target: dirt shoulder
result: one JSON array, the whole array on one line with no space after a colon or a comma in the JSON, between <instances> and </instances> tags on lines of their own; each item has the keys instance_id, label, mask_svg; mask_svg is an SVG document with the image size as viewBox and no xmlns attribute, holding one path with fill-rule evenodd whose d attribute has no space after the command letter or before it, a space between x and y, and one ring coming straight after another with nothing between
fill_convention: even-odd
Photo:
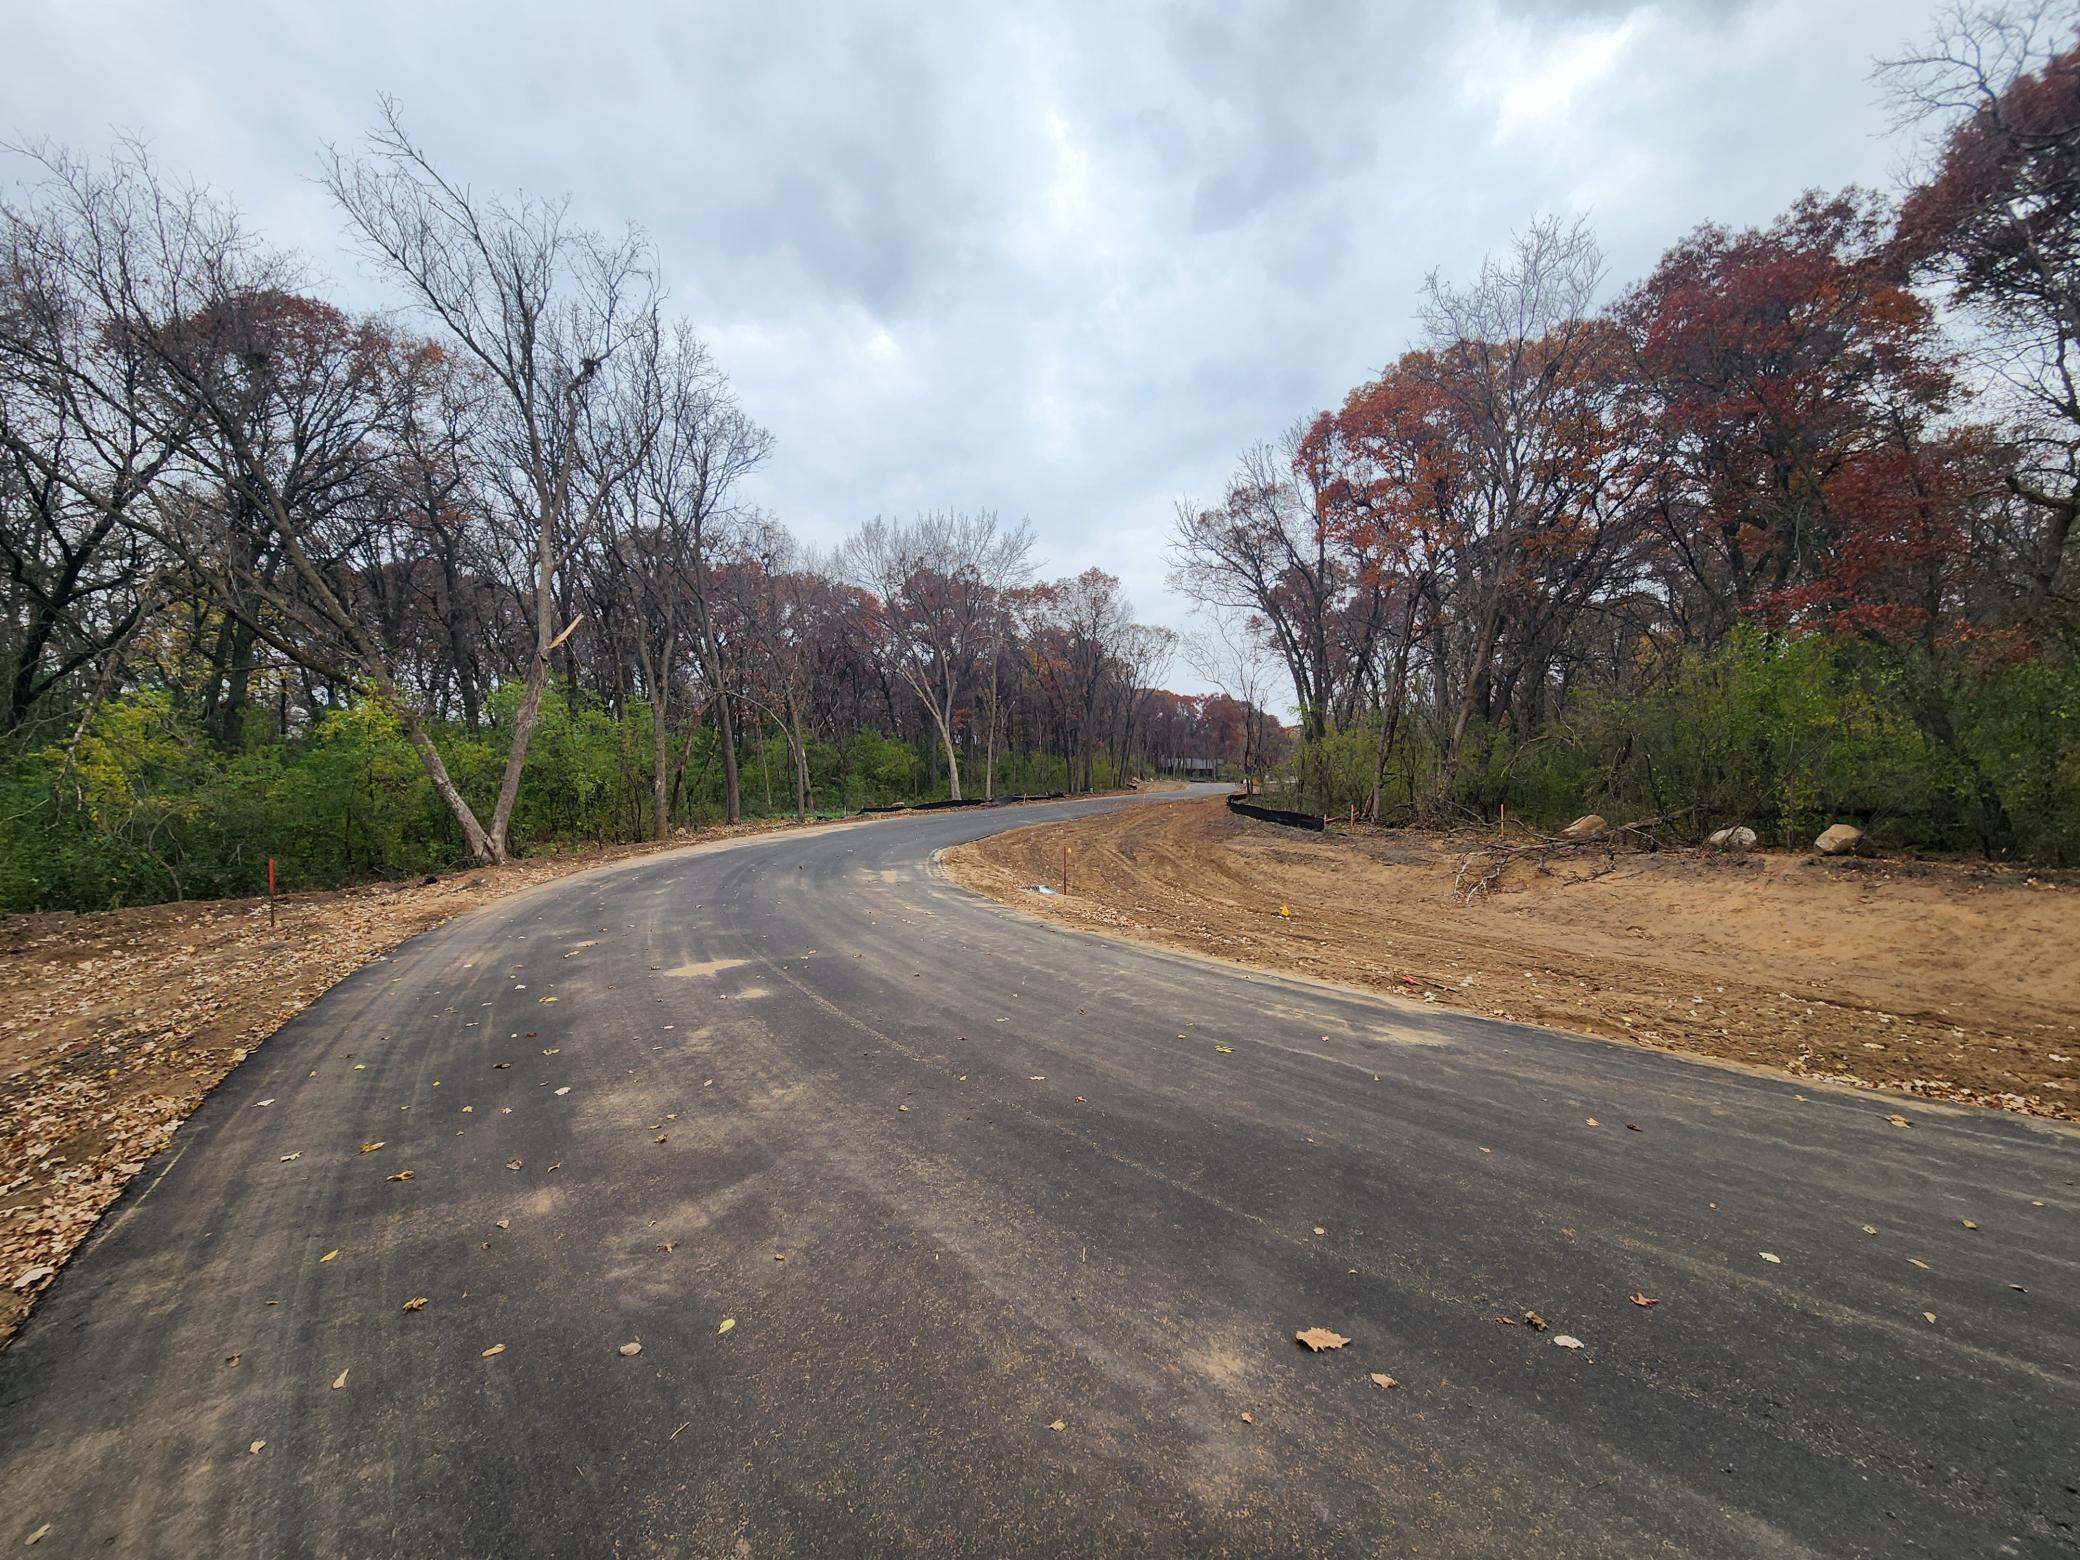
<instances>
[{"instance_id":1,"label":"dirt shoulder","mask_svg":"<svg viewBox=\"0 0 2080 1560\"><path fill-rule=\"evenodd\" d=\"M278 1027L351 972L406 940L481 905L568 874L665 849L796 827L783 819L680 835L667 847L645 844L530 859L501 868L464 871L433 881L284 897L272 929L264 899L173 904L101 913L0 916L0 1345L13 1334L35 1299L126 1184L228 1072Z\"/></svg>"},{"instance_id":2,"label":"dirt shoulder","mask_svg":"<svg viewBox=\"0 0 2080 1560\"><path fill-rule=\"evenodd\" d=\"M1852 1084L2071 1120L2080 1119L2080 890L2011 869L1955 863L1860 861L1769 853L1732 857L1675 851L1515 868L1494 893L1464 904L1452 884L1467 838L1403 830L1317 835L1235 817L1215 800L1047 824L990 837L946 852L941 860L954 880L1005 903L1074 926L1401 995L1458 1009ZM1063 846L1071 846L1069 894L1040 895L1025 885L1060 887Z\"/></svg>"}]
</instances>

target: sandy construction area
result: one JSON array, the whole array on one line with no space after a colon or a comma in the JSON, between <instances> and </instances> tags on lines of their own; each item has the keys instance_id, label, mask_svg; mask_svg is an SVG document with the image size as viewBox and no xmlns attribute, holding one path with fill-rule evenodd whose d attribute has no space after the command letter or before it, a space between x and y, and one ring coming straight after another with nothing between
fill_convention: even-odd
<instances>
[{"instance_id":1,"label":"sandy construction area","mask_svg":"<svg viewBox=\"0 0 2080 1560\"><path fill-rule=\"evenodd\" d=\"M1523 864L1469 905L1452 885L1472 838L1398 830L1316 835L1232 816L1217 799L1036 826L960 846L942 859L954 879L1021 909L1082 927L1511 1019L1920 1096L2080 1120L2080 889L2005 867L1762 853L1736 858L1681 851L1572 858L1541 872ZM1072 846L1068 895L1042 896L1025 885L1060 887L1063 846Z\"/></svg>"}]
</instances>

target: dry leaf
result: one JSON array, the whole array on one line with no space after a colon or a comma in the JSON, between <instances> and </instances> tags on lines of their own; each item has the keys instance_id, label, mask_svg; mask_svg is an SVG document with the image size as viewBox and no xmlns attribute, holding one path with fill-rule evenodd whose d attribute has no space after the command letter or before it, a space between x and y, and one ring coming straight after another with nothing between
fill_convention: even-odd
<instances>
[{"instance_id":1,"label":"dry leaf","mask_svg":"<svg viewBox=\"0 0 2080 1560\"><path fill-rule=\"evenodd\" d=\"M1233 1054L1233 1047L1225 1044L1216 1043L1215 1048L1216 1052L1220 1054Z\"/></svg>"},{"instance_id":2,"label":"dry leaf","mask_svg":"<svg viewBox=\"0 0 2080 1560\"><path fill-rule=\"evenodd\" d=\"M236 1368L241 1363L242 1355L237 1353L226 1356L225 1363L228 1367Z\"/></svg>"},{"instance_id":3,"label":"dry leaf","mask_svg":"<svg viewBox=\"0 0 2080 1560\"><path fill-rule=\"evenodd\" d=\"M1254 1424L1254 1419L1252 1413L1245 1411L1240 1414L1240 1421L1246 1424Z\"/></svg>"},{"instance_id":4,"label":"dry leaf","mask_svg":"<svg viewBox=\"0 0 2080 1560\"><path fill-rule=\"evenodd\" d=\"M1861 1226L1862 1232L1871 1236L1876 1236L1878 1233L1877 1229L1873 1226L1866 1224Z\"/></svg>"},{"instance_id":5,"label":"dry leaf","mask_svg":"<svg viewBox=\"0 0 2080 1560\"><path fill-rule=\"evenodd\" d=\"M1781 1265L1782 1258L1772 1252L1759 1252L1760 1257L1765 1261L1774 1265Z\"/></svg>"},{"instance_id":6,"label":"dry leaf","mask_svg":"<svg viewBox=\"0 0 2080 1560\"><path fill-rule=\"evenodd\" d=\"M632 1341L619 1347L618 1352L622 1357L632 1357L641 1353L642 1347L639 1341Z\"/></svg>"},{"instance_id":7,"label":"dry leaf","mask_svg":"<svg viewBox=\"0 0 2080 1560\"><path fill-rule=\"evenodd\" d=\"M510 1218L502 1218L495 1221L496 1227L503 1230L509 1228L510 1222Z\"/></svg>"},{"instance_id":8,"label":"dry leaf","mask_svg":"<svg viewBox=\"0 0 2080 1560\"><path fill-rule=\"evenodd\" d=\"M1908 1258L1909 1263L1923 1270L1928 1270L1932 1271L1929 1264L1919 1259Z\"/></svg>"},{"instance_id":9,"label":"dry leaf","mask_svg":"<svg viewBox=\"0 0 2080 1560\"><path fill-rule=\"evenodd\" d=\"M560 1097L568 1095L570 1088L569 1086L562 1086L553 1091L556 1096Z\"/></svg>"},{"instance_id":10,"label":"dry leaf","mask_svg":"<svg viewBox=\"0 0 2080 1560\"><path fill-rule=\"evenodd\" d=\"M718 1335L725 1334L732 1330L736 1326L735 1318L726 1318L720 1324L718 1328Z\"/></svg>"},{"instance_id":11,"label":"dry leaf","mask_svg":"<svg viewBox=\"0 0 2080 1560\"><path fill-rule=\"evenodd\" d=\"M398 1182L409 1181L414 1178L414 1172L408 1168L385 1177L387 1181Z\"/></svg>"},{"instance_id":12,"label":"dry leaf","mask_svg":"<svg viewBox=\"0 0 2080 1560\"><path fill-rule=\"evenodd\" d=\"M1515 1319L1505 1315L1497 1315L1491 1319L1495 1324L1512 1326L1516 1324Z\"/></svg>"},{"instance_id":13,"label":"dry leaf","mask_svg":"<svg viewBox=\"0 0 2080 1560\"><path fill-rule=\"evenodd\" d=\"M428 1303L427 1296L409 1298L401 1307L401 1311L412 1312L422 1310Z\"/></svg>"},{"instance_id":14,"label":"dry leaf","mask_svg":"<svg viewBox=\"0 0 2080 1560\"><path fill-rule=\"evenodd\" d=\"M516 1157L507 1161L507 1168L512 1171L518 1171L523 1168L524 1161L520 1157Z\"/></svg>"},{"instance_id":15,"label":"dry leaf","mask_svg":"<svg viewBox=\"0 0 2080 1560\"><path fill-rule=\"evenodd\" d=\"M1961 1219L1961 1226L1969 1230L1975 1230L1980 1227L1975 1221L1968 1219Z\"/></svg>"},{"instance_id":16,"label":"dry leaf","mask_svg":"<svg viewBox=\"0 0 2080 1560\"><path fill-rule=\"evenodd\" d=\"M1636 1306L1644 1308L1650 1308L1660 1303L1658 1298L1648 1296L1640 1292L1634 1292L1629 1297L1632 1303Z\"/></svg>"},{"instance_id":17,"label":"dry leaf","mask_svg":"<svg viewBox=\"0 0 2080 1560\"><path fill-rule=\"evenodd\" d=\"M1051 1423L1048 1428L1052 1431L1058 1433L1064 1432L1066 1429L1065 1421L1058 1419Z\"/></svg>"},{"instance_id":18,"label":"dry leaf","mask_svg":"<svg viewBox=\"0 0 2080 1560\"><path fill-rule=\"evenodd\" d=\"M1896 1127L1909 1128L1913 1125L1911 1121L1902 1115L1894 1113L1887 1116L1887 1121Z\"/></svg>"},{"instance_id":19,"label":"dry leaf","mask_svg":"<svg viewBox=\"0 0 2080 1560\"><path fill-rule=\"evenodd\" d=\"M300 1158L300 1151L280 1156L278 1163L284 1163L293 1162Z\"/></svg>"},{"instance_id":20,"label":"dry leaf","mask_svg":"<svg viewBox=\"0 0 2080 1560\"><path fill-rule=\"evenodd\" d=\"M1931 1312L1923 1312L1923 1316L1926 1322L1932 1325L1935 1324L1937 1319L1935 1313Z\"/></svg>"},{"instance_id":21,"label":"dry leaf","mask_svg":"<svg viewBox=\"0 0 2080 1560\"><path fill-rule=\"evenodd\" d=\"M910 1111L910 1107L906 1104L899 1104L898 1111L901 1112L906 1113Z\"/></svg>"},{"instance_id":22,"label":"dry leaf","mask_svg":"<svg viewBox=\"0 0 2080 1560\"><path fill-rule=\"evenodd\" d=\"M780 1263L784 1263L788 1260L786 1254L782 1253L774 1253L773 1260Z\"/></svg>"},{"instance_id":23,"label":"dry leaf","mask_svg":"<svg viewBox=\"0 0 2080 1560\"><path fill-rule=\"evenodd\" d=\"M47 1522L28 1535L24 1542L25 1547L36 1545L50 1532L51 1524Z\"/></svg>"},{"instance_id":24,"label":"dry leaf","mask_svg":"<svg viewBox=\"0 0 2080 1560\"><path fill-rule=\"evenodd\" d=\"M507 1347L502 1343L498 1343L484 1350L480 1357L489 1358L502 1354Z\"/></svg>"},{"instance_id":25,"label":"dry leaf","mask_svg":"<svg viewBox=\"0 0 2080 1560\"><path fill-rule=\"evenodd\" d=\"M343 1369L331 1383L332 1390L339 1390L344 1388L348 1379L349 1371Z\"/></svg>"},{"instance_id":26,"label":"dry leaf","mask_svg":"<svg viewBox=\"0 0 2080 1560\"><path fill-rule=\"evenodd\" d=\"M1352 1340L1328 1329L1317 1326L1296 1333L1296 1341L1306 1346L1310 1351L1317 1352L1345 1347Z\"/></svg>"},{"instance_id":27,"label":"dry leaf","mask_svg":"<svg viewBox=\"0 0 2080 1560\"><path fill-rule=\"evenodd\" d=\"M362 1142L359 1146L359 1152L365 1154L377 1151L385 1146L384 1141L374 1141L370 1142Z\"/></svg>"},{"instance_id":28,"label":"dry leaf","mask_svg":"<svg viewBox=\"0 0 2080 1560\"><path fill-rule=\"evenodd\" d=\"M337 1248L326 1253L319 1259L320 1263L326 1263L335 1260L340 1253Z\"/></svg>"},{"instance_id":29,"label":"dry leaf","mask_svg":"<svg viewBox=\"0 0 2080 1560\"><path fill-rule=\"evenodd\" d=\"M1387 1374L1374 1372L1370 1374L1369 1379L1377 1386L1383 1389L1390 1389L1397 1388L1400 1384L1396 1379Z\"/></svg>"},{"instance_id":30,"label":"dry leaf","mask_svg":"<svg viewBox=\"0 0 2080 1560\"><path fill-rule=\"evenodd\" d=\"M1593 1117L1585 1118L1586 1124L1591 1127L1599 1127L1600 1123L1598 1119Z\"/></svg>"},{"instance_id":31,"label":"dry leaf","mask_svg":"<svg viewBox=\"0 0 2080 1560\"><path fill-rule=\"evenodd\" d=\"M1550 1324L1538 1313L1527 1309L1523 1314L1524 1322L1535 1331L1544 1332Z\"/></svg>"},{"instance_id":32,"label":"dry leaf","mask_svg":"<svg viewBox=\"0 0 2080 1560\"><path fill-rule=\"evenodd\" d=\"M268 1443L264 1440L255 1440L248 1446L249 1455L257 1455Z\"/></svg>"},{"instance_id":33,"label":"dry leaf","mask_svg":"<svg viewBox=\"0 0 2080 1560\"><path fill-rule=\"evenodd\" d=\"M544 1005L556 1003L559 999L554 994L537 999L539 1003Z\"/></svg>"},{"instance_id":34,"label":"dry leaf","mask_svg":"<svg viewBox=\"0 0 2080 1560\"><path fill-rule=\"evenodd\" d=\"M1321 1226L1313 1226L1313 1234L1318 1237L1325 1236L1326 1232L1325 1228Z\"/></svg>"},{"instance_id":35,"label":"dry leaf","mask_svg":"<svg viewBox=\"0 0 2080 1560\"><path fill-rule=\"evenodd\" d=\"M1555 1346L1570 1350L1579 1350L1584 1346L1580 1340L1568 1335L1555 1335L1551 1341Z\"/></svg>"}]
</instances>

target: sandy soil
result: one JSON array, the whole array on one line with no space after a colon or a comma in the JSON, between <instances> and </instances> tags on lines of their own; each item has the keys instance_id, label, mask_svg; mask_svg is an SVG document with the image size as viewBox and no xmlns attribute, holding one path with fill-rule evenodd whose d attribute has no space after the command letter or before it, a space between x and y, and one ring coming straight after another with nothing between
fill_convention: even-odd
<instances>
[{"instance_id":1,"label":"sandy soil","mask_svg":"<svg viewBox=\"0 0 2080 1560\"><path fill-rule=\"evenodd\" d=\"M1734 858L1683 851L1586 856L1538 869L1522 864L1469 905L1452 885L1461 857L1480 840L1399 830L1318 835L1235 817L1217 800L1030 827L956 848L942 858L954 879L1021 909L1083 927L1481 1013L1851 1084L2080 1120L2080 889L2013 869L1964 864L1851 860L1769 853ZM1072 847L1068 895L1042 896L1024 885L1061 886L1063 845Z\"/></svg>"},{"instance_id":2,"label":"sandy soil","mask_svg":"<svg viewBox=\"0 0 2080 1560\"><path fill-rule=\"evenodd\" d=\"M272 930L264 899L164 905L103 913L0 916L0 1345L104 1210L236 1062L321 993L375 956L465 911L555 877L661 848L634 845L532 859L501 868L465 871L434 881L284 897ZM673 847L796 825L783 820L706 830L674 838Z\"/></svg>"}]
</instances>

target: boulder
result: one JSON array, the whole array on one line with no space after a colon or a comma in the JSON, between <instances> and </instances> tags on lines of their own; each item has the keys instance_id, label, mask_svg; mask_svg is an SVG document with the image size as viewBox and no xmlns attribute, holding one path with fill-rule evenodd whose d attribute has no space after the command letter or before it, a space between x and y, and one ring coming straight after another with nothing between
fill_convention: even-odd
<instances>
[{"instance_id":1,"label":"boulder","mask_svg":"<svg viewBox=\"0 0 2080 1560\"><path fill-rule=\"evenodd\" d=\"M1564 829L1562 833L1566 838L1595 838L1608 832L1609 826L1603 816L1590 814L1579 818Z\"/></svg>"},{"instance_id":2,"label":"boulder","mask_svg":"<svg viewBox=\"0 0 2080 1560\"><path fill-rule=\"evenodd\" d=\"M1710 834L1706 841L1707 846L1714 849L1733 852L1744 852L1754 849L1758 842L1758 837L1755 831L1745 826L1737 825L1719 829Z\"/></svg>"},{"instance_id":3,"label":"boulder","mask_svg":"<svg viewBox=\"0 0 2080 1560\"><path fill-rule=\"evenodd\" d=\"M1815 849L1826 855L1856 854L1861 850L1864 837L1863 831L1852 826L1838 823L1828 827L1817 836L1814 842Z\"/></svg>"}]
</instances>

